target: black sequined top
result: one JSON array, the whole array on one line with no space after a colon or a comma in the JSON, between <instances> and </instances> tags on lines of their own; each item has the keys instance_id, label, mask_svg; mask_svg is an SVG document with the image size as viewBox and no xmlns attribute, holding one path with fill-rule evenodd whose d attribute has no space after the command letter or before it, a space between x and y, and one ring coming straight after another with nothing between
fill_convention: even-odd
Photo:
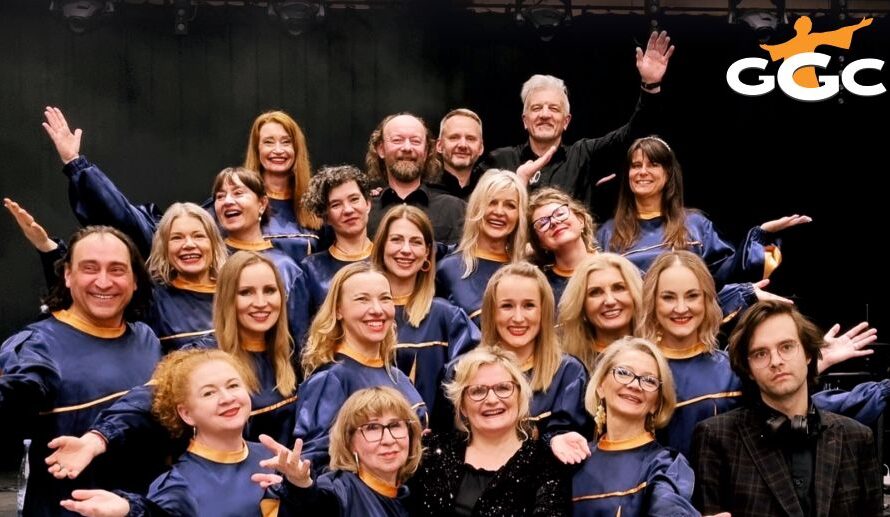
<instances>
[{"instance_id":1,"label":"black sequined top","mask_svg":"<svg viewBox=\"0 0 890 517\"><path fill-rule=\"evenodd\" d=\"M472 515L481 517L524 516L556 516L571 515L571 487L567 470L553 456L548 446L540 440L526 440L516 453L494 476L475 504ZM412 515L439 516L454 516L455 499L466 471L465 464L466 442L463 435L458 433L432 434L425 438L423 459L417 472L409 481Z\"/></svg>"}]
</instances>

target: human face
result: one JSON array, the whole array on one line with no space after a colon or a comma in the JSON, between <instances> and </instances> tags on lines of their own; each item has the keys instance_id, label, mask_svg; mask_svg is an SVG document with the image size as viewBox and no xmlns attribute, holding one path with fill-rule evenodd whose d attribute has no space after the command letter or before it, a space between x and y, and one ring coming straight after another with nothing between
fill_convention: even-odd
<instances>
[{"instance_id":1,"label":"human face","mask_svg":"<svg viewBox=\"0 0 890 517\"><path fill-rule=\"evenodd\" d=\"M481 235L493 242L504 241L509 238L516 229L519 216L519 194L511 189L495 193L485 209L482 221Z\"/></svg>"},{"instance_id":2,"label":"human face","mask_svg":"<svg viewBox=\"0 0 890 517\"><path fill-rule=\"evenodd\" d=\"M356 430L353 434L351 443L353 451L357 454L362 471L367 472L380 479L395 485L398 480L398 471L407 463L410 446L410 428L401 429L402 426L410 426L410 423L390 412L386 412L379 416L370 418L364 425L373 424L386 426L399 422L398 427L404 434L394 429L395 434L401 438L394 438L393 433L384 428L381 441L372 442L364 437L371 432L363 434L361 430Z\"/></svg>"},{"instance_id":3,"label":"human face","mask_svg":"<svg viewBox=\"0 0 890 517\"><path fill-rule=\"evenodd\" d=\"M85 237L76 243L72 252L70 265L66 265L64 273L65 283L70 292L73 301L69 310L80 318L98 327L117 327L122 324L123 314L137 287L128 248L121 240L111 234L95 233Z\"/></svg>"},{"instance_id":4,"label":"human face","mask_svg":"<svg viewBox=\"0 0 890 517\"><path fill-rule=\"evenodd\" d=\"M568 244L573 244L582 238L583 226L582 222L566 203L552 202L539 207L532 213L532 221L538 221L544 218L549 218L549 225L545 231L539 231L535 225L534 229L543 248L551 251L555 251ZM566 216L562 221L556 222L561 216Z\"/></svg>"},{"instance_id":5,"label":"human face","mask_svg":"<svg viewBox=\"0 0 890 517\"><path fill-rule=\"evenodd\" d=\"M415 117L408 115L399 115L390 120L383 128L383 137L377 148L377 154L384 162L389 179L404 183L409 183L413 182L421 177L428 150L426 145L427 133L422 123Z\"/></svg>"},{"instance_id":6,"label":"human face","mask_svg":"<svg viewBox=\"0 0 890 517\"><path fill-rule=\"evenodd\" d=\"M494 390L490 390L483 401L473 401L465 392L462 396L460 412L468 420L471 436L481 433L491 436L505 435L515 432L519 413L519 388L515 388L511 396L503 399L497 397ZM476 373L469 379L468 386L477 385L493 386L504 382L515 382L507 370L496 364L485 364L480 366Z\"/></svg>"},{"instance_id":7,"label":"human face","mask_svg":"<svg viewBox=\"0 0 890 517\"><path fill-rule=\"evenodd\" d=\"M540 289L535 279L522 276L508 275L500 280L495 291L495 323L498 335L501 342L520 356L528 356L533 352L533 348L540 331L542 304Z\"/></svg>"},{"instance_id":8,"label":"human face","mask_svg":"<svg viewBox=\"0 0 890 517\"><path fill-rule=\"evenodd\" d=\"M349 181L331 189L328 197L327 220L337 236L349 237L364 234L367 228L370 204L363 194L355 181Z\"/></svg>"},{"instance_id":9,"label":"human face","mask_svg":"<svg viewBox=\"0 0 890 517\"><path fill-rule=\"evenodd\" d=\"M258 155L263 172L286 175L292 174L295 157L294 143L291 137L280 123L274 122L268 122L261 127L259 131Z\"/></svg>"},{"instance_id":10,"label":"human face","mask_svg":"<svg viewBox=\"0 0 890 517\"><path fill-rule=\"evenodd\" d=\"M598 331L602 330L610 334L621 334L628 335L632 333L631 324L634 308L634 303L626 282L619 269L614 267L609 267L604 269L592 271L588 274L586 295L584 309L588 320Z\"/></svg>"},{"instance_id":11,"label":"human face","mask_svg":"<svg viewBox=\"0 0 890 517\"><path fill-rule=\"evenodd\" d=\"M168 260L170 264L184 280L200 283L208 283L210 267L213 260L213 254L211 241L202 223L198 218L187 215L183 215L174 219L171 225L168 241Z\"/></svg>"},{"instance_id":12,"label":"human face","mask_svg":"<svg viewBox=\"0 0 890 517\"><path fill-rule=\"evenodd\" d=\"M531 140L544 144L555 144L560 142L562 134L566 130L572 116L565 112L565 97L562 91L554 89L539 89L531 92L526 100L526 105L522 116L524 128L528 131Z\"/></svg>"},{"instance_id":13,"label":"human face","mask_svg":"<svg viewBox=\"0 0 890 517\"><path fill-rule=\"evenodd\" d=\"M451 171L467 171L471 169L484 151L481 126L472 118L461 115L455 115L444 122L440 137L437 142L436 148L442 157L445 169Z\"/></svg>"},{"instance_id":14,"label":"human face","mask_svg":"<svg viewBox=\"0 0 890 517\"><path fill-rule=\"evenodd\" d=\"M264 263L256 263L244 267L239 275L236 301L236 305L239 327L239 334L242 339L256 341L263 340L267 331L274 327L280 315L282 303L282 294L279 289L274 273L269 265Z\"/></svg>"},{"instance_id":15,"label":"human face","mask_svg":"<svg viewBox=\"0 0 890 517\"><path fill-rule=\"evenodd\" d=\"M665 186L667 177L667 172L661 164L654 163L643 153L642 149L637 149L632 155L631 163L629 173L630 188L636 198L646 198L656 196L660 196Z\"/></svg>"},{"instance_id":16,"label":"human face","mask_svg":"<svg viewBox=\"0 0 890 517\"><path fill-rule=\"evenodd\" d=\"M339 305L337 312L337 318L342 323L345 340L349 343L365 348L373 348L378 346L383 340L393 324L395 309L388 279L377 272L365 272L356 274L348 278L341 286Z\"/></svg>"},{"instance_id":17,"label":"human face","mask_svg":"<svg viewBox=\"0 0 890 517\"><path fill-rule=\"evenodd\" d=\"M669 346L684 348L696 344L698 340L698 330L703 320L705 311L705 303L704 294L699 281L693 272L685 266L679 265L673 265L662 271L657 284L656 303L656 318L664 334L664 343Z\"/></svg>"},{"instance_id":18,"label":"human face","mask_svg":"<svg viewBox=\"0 0 890 517\"><path fill-rule=\"evenodd\" d=\"M597 388L597 394L605 402L607 418L615 418L639 424L641 430L645 428L645 420L647 415L656 413L661 395L660 390L652 392L641 389L639 381L635 379L628 384L619 383L610 368ZM660 379L658 366L653 356L638 350L625 350L616 355L612 367L620 366L638 376L651 376Z\"/></svg>"},{"instance_id":19,"label":"human face","mask_svg":"<svg viewBox=\"0 0 890 517\"><path fill-rule=\"evenodd\" d=\"M224 182L220 190L216 192L214 206L217 219L224 230L230 234L237 235L259 227L261 216L268 204L268 200L265 196L261 198L249 188L236 176L232 176L229 181Z\"/></svg>"},{"instance_id":20,"label":"human face","mask_svg":"<svg viewBox=\"0 0 890 517\"><path fill-rule=\"evenodd\" d=\"M797 327L791 316L786 314L779 314L767 318L756 327L750 339L748 353L748 363L752 378L757 384L765 401L781 401L798 396L802 393L806 396L807 366L809 362L801 345ZM764 353L769 354L769 362L761 367L753 364L753 357Z\"/></svg>"},{"instance_id":21,"label":"human face","mask_svg":"<svg viewBox=\"0 0 890 517\"><path fill-rule=\"evenodd\" d=\"M198 436L205 435L213 436L222 433L241 433L247 422L251 409L251 400L243 380L235 369L228 362L220 360L212 360L201 364L194 369L189 376L188 386L185 400L177 409L185 424L196 428Z\"/></svg>"},{"instance_id":22,"label":"human face","mask_svg":"<svg viewBox=\"0 0 890 517\"><path fill-rule=\"evenodd\" d=\"M384 265L389 274L400 279L414 278L430 255L423 235L418 227L406 218L395 219L390 225L383 255Z\"/></svg>"}]
</instances>

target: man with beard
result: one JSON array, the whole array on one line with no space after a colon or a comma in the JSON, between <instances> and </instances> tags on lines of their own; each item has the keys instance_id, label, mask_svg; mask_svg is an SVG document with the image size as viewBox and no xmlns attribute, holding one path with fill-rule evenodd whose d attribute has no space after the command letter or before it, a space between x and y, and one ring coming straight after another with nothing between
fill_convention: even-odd
<instances>
[{"instance_id":1,"label":"man with beard","mask_svg":"<svg viewBox=\"0 0 890 517\"><path fill-rule=\"evenodd\" d=\"M441 120L439 137L436 143L436 151L441 156L443 172L436 187L454 196L466 201L485 170L480 167L475 167L484 149L482 134L482 121L476 113L466 108L458 108L447 113Z\"/></svg>"},{"instance_id":2,"label":"man with beard","mask_svg":"<svg viewBox=\"0 0 890 517\"><path fill-rule=\"evenodd\" d=\"M447 244L457 243L461 236L466 204L463 200L429 187L440 172L438 160L433 150L435 143L422 119L408 112L387 116L371 134L366 157L367 172L372 182L384 184L383 190L373 199L368 228L369 235L374 236L381 219L389 207L404 203L421 208L428 214L433 225L436 241Z\"/></svg>"},{"instance_id":3,"label":"man with beard","mask_svg":"<svg viewBox=\"0 0 890 517\"><path fill-rule=\"evenodd\" d=\"M632 140L654 133L660 105L661 82L674 49L666 32L650 34L646 50L636 48L636 65L641 77L641 94L635 110L627 124L599 138L583 138L571 145L563 145L562 137L571 119L570 107L565 83L561 79L548 75L534 75L522 85L521 96L523 107L522 122L529 135L528 142L514 146L495 149L483 161L481 169L495 168L516 171L521 165L541 159L549 152L553 153L548 163L526 178L530 192L541 185L556 187L587 203L604 220L612 213L604 209L614 206L614 194L597 192L594 200L595 187L612 177L605 177L609 169L620 163Z\"/></svg>"}]
</instances>

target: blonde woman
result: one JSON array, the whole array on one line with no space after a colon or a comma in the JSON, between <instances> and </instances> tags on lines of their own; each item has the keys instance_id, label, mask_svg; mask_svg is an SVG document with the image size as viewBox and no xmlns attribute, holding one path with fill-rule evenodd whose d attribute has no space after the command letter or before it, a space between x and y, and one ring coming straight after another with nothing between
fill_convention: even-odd
<instances>
[{"instance_id":1,"label":"blonde woman","mask_svg":"<svg viewBox=\"0 0 890 517\"><path fill-rule=\"evenodd\" d=\"M521 260L524 255L527 236L526 218L527 194L517 175L509 171L490 170L483 175L469 199L462 238L455 252L445 257L438 266L436 276L437 294L461 308L478 323L483 294L491 276L505 264Z\"/></svg>"},{"instance_id":2,"label":"blonde woman","mask_svg":"<svg viewBox=\"0 0 890 517\"><path fill-rule=\"evenodd\" d=\"M312 476L309 462L301 458L302 450L299 443L292 452L282 446L276 469L284 475L287 481L277 492L282 494L283 510L289 515L370 515L382 517L399 517L408 515L406 504L407 490L401 485L416 471L421 459L421 425L416 414L400 392L390 387L373 387L356 391L344 402L331 429L330 450L330 471L316 478Z\"/></svg>"},{"instance_id":3,"label":"blonde woman","mask_svg":"<svg viewBox=\"0 0 890 517\"><path fill-rule=\"evenodd\" d=\"M313 468L317 471L327 465L331 425L338 411L349 396L360 389L378 386L389 386L403 394L426 426L427 420L425 404L407 376L394 366L396 335L393 325L395 309L389 281L383 272L368 263L358 262L342 268L332 279L328 295L313 321L302 359L303 370L306 379L301 386L294 436L303 440L302 457L311 461Z\"/></svg>"},{"instance_id":4,"label":"blonde woman","mask_svg":"<svg viewBox=\"0 0 890 517\"><path fill-rule=\"evenodd\" d=\"M445 372L445 365L463 353L475 347L481 339L480 331L463 310L443 299L434 296L436 263L432 223L422 210L409 205L399 205L390 209L380 222L374 241L372 263L384 272L391 286L396 311L395 320L397 333L396 358L398 367L411 379L427 406L428 411L433 414Z\"/></svg>"},{"instance_id":5,"label":"blonde woman","mask_svg":"<svg viewBox=\"0 0 890 517\"><path fill-rule=\"evenodd\" d=\"M627 259L613 253L600 253L585 260L576 268L565 289L565 293L559 304L559 325L563 350L581 360L589 372L593 371L596 357L612 342L624 336L635 335L642 308L642 279L638 269Z\"/></svg>"},{"instance_id":6,"label":"blonde woman","mask_svg":"<svg viewBox=\"0 0 890 517\"><path fill-rule=\"evenodd\" d=\"M586 259L597 253L597 243L595 238L596 226L587 208L569 195L555 188L547 187L536 191L530 196L528 212L529 240L533 252L531 261L540 267L545 273L553 291L556 303L559 304L566 285L574 270Z\"/></svg>"},{"instance_id":7,"label":"blonde woman","mask_svg":"<svg viewBox=\"0 0 890 517\"><path fill-rule=\"evenodd\" d=\"M670 419L676 403L671 372L664 357L654 345L642 339L629 337L613 343L600 357L585 396L585 407L596 419L597 431L589 445L592 453L573 477L573 516L628 515L699 515L690 502L694 485L694 473L683 455L663 447L655 439L654 430L664 426Z\"/></svg>"},{"instance_id":8,"label":"blonde woman","mask_svg":"<svg viewBox=\"0 0 890 517\"><path fill-rule=\"evenodd\" d=\"M516 362L514 354L498 347L479 347L461 357L456 366L454 379L444 387L455 409L454 416L458 433L432 434L425 443L424 456L417 474L410 480L412 511L418 515L440 516L463 515L554 515L568 515L569 492L567 481L544 441L530 439L531 430L527 422L533 390Z\"/></svg>"}]
</instances>

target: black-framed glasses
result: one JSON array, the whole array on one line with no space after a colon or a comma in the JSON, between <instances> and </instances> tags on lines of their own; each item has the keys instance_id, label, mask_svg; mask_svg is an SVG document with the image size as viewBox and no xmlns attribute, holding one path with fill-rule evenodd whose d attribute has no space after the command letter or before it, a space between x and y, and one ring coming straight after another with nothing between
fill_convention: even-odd
<instances>
[{"instance_id":1,"label":"black-framed glasses","mask_svg":"<svg viewBox=\"0 0 890 517\"><path fill-rule=\"evenodd\" d=\"M533 221L533 226L536 231L543 233L550 229L552 224L560 223L566 220L570 214L570 210L568 204L562 204L553 211L550 215L541 217Z\"/></svg>"},{"instance_id":2,"label":"black-framed glasses","mask_svg":"<svg viewBox=\"0 0 890 517\"><path fill-rule=\"evenodd\" d=\"M772 355L770 349L766 348L761 348L749 353L748 358L751 365L757 368L767 367L770 363ZM801 344L796 341L788 341L780 343L777 347L776 350L780 358L787 361L793 358Z\"/></svg>"},{"instance_id":3,"label":"black-framed glasses","mask_svg":"<svg viewBox=\"0 0 890 517\"><path fill-rule=\"evenodd\" d=\"M636 380L641 389L645 391L652 392L658 391L662 385L662 381L656 377L651 375L637 375L634 371L627 367L623 366L617 366L612 368L612 373L615 380L620 384L629 385Z\"/></svg>"},{"instance_id":4,"label":"black-framed glasses","mask_svg":"<svg viewBox=\"0 0 890 517\"><path fill-rule=\"evenodd\" d=\"M466 395L472 400L478 402L485 400L489 392L493 391L496 397L500 399L506 399L512 396L518 384L512 381L506 381L492 385L484 385L480 384L468 386L465 390Z\"/></svg>"},{"instance_id":5,"label":"black-framed glasses","mask_svg":"<svg viewBox=\"0 0 890 517\"><path fill-rule=\"evenodd\" d=\"M360 432L365 440L370 443L381 442L384 436L384 431L388 430L393 439L403 439L407 437L409 433L409 424L408 420L394 420L387 424L373 422L357 426Z\"/></svg>"}]
</instances>

